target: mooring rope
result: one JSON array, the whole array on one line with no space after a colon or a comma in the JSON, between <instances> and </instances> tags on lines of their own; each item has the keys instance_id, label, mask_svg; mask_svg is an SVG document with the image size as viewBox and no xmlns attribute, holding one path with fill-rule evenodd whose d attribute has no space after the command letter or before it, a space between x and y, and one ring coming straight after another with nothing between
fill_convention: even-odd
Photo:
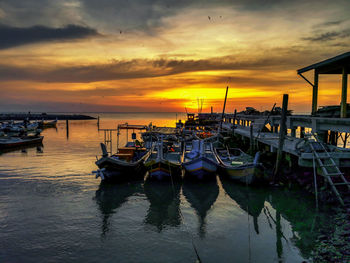
<instances>
[{"instance_id":1,"label":"mooring rope","mask_svg":"<svg viewBox=\"0 0 350 263\"><path fill-rule=\"evenodd\" d=\"M184 227L185 225L186 232L190 235L191 239L192 246L197 258L197 262L200 263L202 263L202 261L199 255L198 251L194 242L194 240L192 232L191 232L186 224L185 219L181 211L181 209L179 205L179 213L183 222ZM169 170L171 181L173 193L174 201L175 199L175 191L173 179L171 169L170 162L168 161Z\"/></svg>"}]
</instances>

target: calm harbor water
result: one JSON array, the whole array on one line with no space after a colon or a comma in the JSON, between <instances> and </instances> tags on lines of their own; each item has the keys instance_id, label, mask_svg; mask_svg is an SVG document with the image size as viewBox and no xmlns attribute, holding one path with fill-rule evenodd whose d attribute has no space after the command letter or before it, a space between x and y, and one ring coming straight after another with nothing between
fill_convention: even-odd
<instances>
[{"instance_id":1,"label":"calm harbor water","mask_svg":"<svg viewBox=\"0 0 350 263\"><path fill-rule=\"evenodd\" d=\"M308 259L318 231L328 223L327 213L316 213L313 197L297 190L256 188L237 185L218 177L216 182L200 183L176 183L173 188L170 184L144 181L115 185L102 185L91 173L95 168L96 155L100 155L99 143L103 140L104 133L97 130L96 120L87 121L70 121L68 137L65 122L58 122L58 129L48 129L44 131L43 152L38 152L36 148L0 154L0 262L196 262L196 255L192 246L192 238L202 262L301 262ZM116 128L117 123L129 123L148 124L151 120L155 126L174 125L176 118L175 114L109 114L101 115L101 128Z\"/></svg>"}]
</instances>

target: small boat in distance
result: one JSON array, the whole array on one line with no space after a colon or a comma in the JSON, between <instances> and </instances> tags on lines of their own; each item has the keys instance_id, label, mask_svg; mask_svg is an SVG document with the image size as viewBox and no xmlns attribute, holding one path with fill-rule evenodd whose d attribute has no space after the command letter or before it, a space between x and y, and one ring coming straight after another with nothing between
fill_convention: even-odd
<instances>
[{"instance_id":1,"label":"small boat in distance","mask_svg":"<svg viewBox=\"0 0 350 263\"><path fill-rule=\"evenodd\" d=\"M19 147L32 145L37 144L41 144L44 137L42 136L33 136L13 137L9 137L5 136L0 138L0 149L21 148Z\"/></svg>"},{"instance_id":2,"label":"small boat in distance","mask_svg":"<svg viewBox=\"0 0 350 263\"><path fill-rule=\"evenodd\" d=\"M218 167L219 161L213 151L213 146L211 142L204 140L200 140L196 139L189 143L185 143L182 159L182 165L185 170L185 176L191 179L212 179L216 177L216 172Z\"/></svg>"},{"instance_id":3,"label":"small boat in distance","mask_svg":"<svg viewBox=\"0 0 350 263\"><path fill-rule=\"evenodd\" d=\"M222 148L215 148L214 150L217 157L220 163L220 169L223 174L230 179L243 183L247 184L251 184L255 181L256 177L256 169L259 163L259 156L260 156L259 152L256 153L255 158L243 152L241 149L237 148L226 149Z\"/></svg>"},{"instance_id":4,"label":"small boat in distance","mask_svg":"<svg viewBox=\"0 0 350 263\"><path fill-rule=\"evenodd\" d=\"M39 128L43 129L50 128L57 128L57 123L58 121L56 117L56 120L51 121L47 121L41 120L43 121L39 122Z\"/></svg>"}]
</instances>

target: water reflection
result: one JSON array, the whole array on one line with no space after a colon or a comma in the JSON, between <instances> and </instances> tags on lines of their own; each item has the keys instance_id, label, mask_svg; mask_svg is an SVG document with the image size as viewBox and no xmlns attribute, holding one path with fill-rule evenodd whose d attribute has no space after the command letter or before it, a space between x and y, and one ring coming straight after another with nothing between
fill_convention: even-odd
<instances>
[{"instance_id":1,"label":"water reflection","mask_svg":"<svg viewBox=\"0 0 350 263\"><path fill-rule=\"evenodd\" d=\"M275 221L276 225L276 233L277 241L276 245L278 254L281 258L283 251L281 240L286 238L281 230L280 220L281 222L281 217L288 221L291 225L293 237L290 240L300 249L301 253L304 257L308 257L314 246L315 241L322 226L327 225L327 221L328 215L324 212L318 212L316 211L313 198L311 198L306 193L297 191L292 191L288 189L276 189L270 191L267 199L271 205L276 211ZM267 210L267 214L271 213Z\"/></svg>"},{"instance_id":2,"label":"water reflection","mask_svg":"<svg viewBox=\"0 0 350 263\"><path fill-rule=\"evenodd\" d=\"M97 204L102 215L102 227L101 231L103 237L109 231L110 225L110 220L113 214L117 212L115 211L126 202L129 197L137 193L142 193L142 181L138 182L119 184L117 185L101 183L98 190L96 191L95 198Z\"/></svg>"},{"instance_id":3,"label":"water reflection","mask_svg":"<svg viewBox=\"0 0 350 263\"><path fill-rule=\"evenodd\" d=\"M0 149L0 155L5 153L19 151L23 152L27 152L28 149L34 148L43 147L43 146L42 142L38 142L40 143L36 143L24 146L20 146L8 148Z\"/></svg>"},{"instance_id":4,"label":"water reflection","mask_svg":"<svg viewBox=\"0 0 350 263\"><path fill-rule=\"evenodd\" d=\"M171 226L175 227L181 225L181 220L179 208L180 202L180 194L181 184L178 182L170 183L172 182L161 182L150 180L146 180L144 187L144 191L150 203L150 206L147 212L145 219L145 223L153 225L157 227L158 232L160 232L167 226Z\"/></svg>"},{"instance_id":5,"label":"water reflection","mask_svg":"<svg viewBox=\"0 0 350 263\"><path fill-rule=\"evenodd\" d=\"M207 213L212 206L215 202L218 196L219 192L219 188L216 179L215 181L197 182L193 182L185 180L183 184L183 194L187 200L195 210L199 220L199 236L204 239L206 231L206 220L205 220Z\"/></svg>"},{"instance_id":6,"label":"water reflection","mask_svg":"<svg viewBox=\"0 0 350 263\"><path fill-rule=\"evenodd\" d=\"M247 212L247 213L253 217L254 227L256 233L259 234L258 218L264 208L265 204L265 200L267 197L267 193L266 189L259 188L255 188L248 186L237 184L228 180L223 179L221 182L224 189L228 196L232 199L238 204L240 208Z\"/></svg>"}]
</instances>

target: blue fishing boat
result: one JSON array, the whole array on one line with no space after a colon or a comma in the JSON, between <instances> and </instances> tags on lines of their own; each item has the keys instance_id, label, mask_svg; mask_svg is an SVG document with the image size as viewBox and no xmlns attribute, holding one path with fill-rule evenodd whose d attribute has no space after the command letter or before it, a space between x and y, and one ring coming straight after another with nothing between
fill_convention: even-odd
<instances>
[{"instance_id":1,"label":"blue fishing boat","mask_svg":"<svg viewBox=\"0 0 350 263\"><path fill-rule=\"evenodd\" d=\"M169 179L181 179L181 157L182 153L181 150L181 146L179 142L167 141L160 137L159 140L154 146L148 158L145 162L145 165L148 170L148 175L150 179L164 180Z\"/></svg>"},{"instance_id":2,"label":"blue fishing boat","mask_svg":"<svg viewBox=\"0 0 350 263\"><path fill-rule=\"evenodd\" d=\"M218 167L219 162L216 156L213 151L213 147L211 142L204 140L192 140L192 143L186 143L184 149L182 159L182 165L185 171L185 176L190 179L201 179L199 180L206 179L215 178Z\"/></svg>"}]
</instances>

